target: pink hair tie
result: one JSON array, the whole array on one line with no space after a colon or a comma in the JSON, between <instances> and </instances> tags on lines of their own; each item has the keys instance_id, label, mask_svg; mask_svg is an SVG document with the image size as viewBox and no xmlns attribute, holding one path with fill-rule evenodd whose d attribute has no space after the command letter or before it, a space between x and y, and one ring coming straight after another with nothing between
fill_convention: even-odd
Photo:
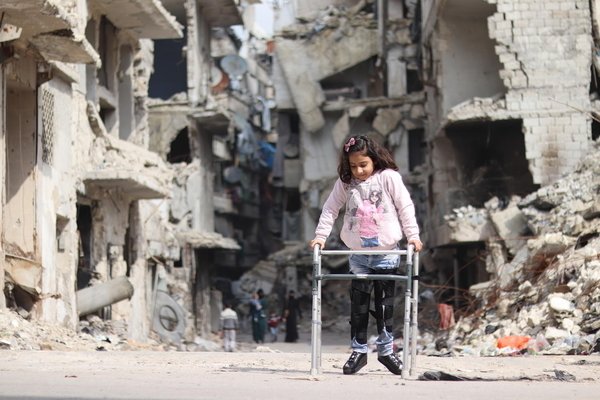
<instances>
[{"instance_id":1,"label":"pink hair tie","mask_svg":"<svg viewBox=\"0 0 600 400\"><path fill-rule=\"evenodd\" d=\"M356 142L354 137L351 137L346 143L344 146L345 153L346 152L348 152L351 146L355 144Z\"/></svg>"}]
</instances>

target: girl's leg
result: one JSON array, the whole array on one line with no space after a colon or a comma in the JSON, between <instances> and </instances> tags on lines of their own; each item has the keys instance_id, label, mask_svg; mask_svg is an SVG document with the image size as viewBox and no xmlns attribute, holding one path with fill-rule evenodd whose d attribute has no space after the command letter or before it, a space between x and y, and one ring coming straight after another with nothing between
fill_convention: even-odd
<instances>
[{"instance_id":1,"label":"girl's leg","mask_svg":"<svg viewBox=\"0 0 600 400\"><path fill-rule=\"evenodd\" d=\"M377 343L378 354L381 356L390 355L393 351L393 318L395 287L395 281L374 281L374 297L375 313L377 324L377 328L379 336L376 343Z\"/></svg>"},{"instance_id":2,"label":"girl's leg","mask_svg":"<svg viewBox=\"0 0 600 400\"><path fill-rule=\"evenodd\" d=\"M362 353L366 353L368 349L367 346L367 333L369 314L370 299L372 286L371 281L359 280L353 280L351 284L351 291L350 295L351 301L351 318L350 322L351 326L352 349Z\"/></svg>"},{"instance_id":3,"label":"girl's leg","mask_svg":"<svg viewBox=\"0 0 600 400\"><path fill-rule=\"evenodd\" d=\"M343 367L343 374L353 374L357 372L366 365L368 348L367 343L367 333L369 313L371 285L371 281L357 280L352 280L350 295L351 301L351 346L353 351L350 357Z\"/></svg>"}]
</instances>

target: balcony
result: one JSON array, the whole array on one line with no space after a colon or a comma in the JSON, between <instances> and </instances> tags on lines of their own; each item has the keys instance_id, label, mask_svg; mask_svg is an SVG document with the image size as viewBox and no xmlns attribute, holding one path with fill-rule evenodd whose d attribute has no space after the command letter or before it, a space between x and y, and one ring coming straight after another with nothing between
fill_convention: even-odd
<instances>
[{"instance_id":1,"label":"balcony","mask_svg":"<svg viewBox=\"0 0 600 400\"><path fill-rule=\"evenodd\" d=\"M170 14L158 0L92 0L94 6L101 14L105 15L117 28L131 32L138 38L161 39L172 39L183 37L182 28L174 16Z\"/></svg>"},{"instance_id":2,"label":"balcony","mask_svg":"<svg viewBox=\"0 0 600 400\"><path fill-rule=\"evenodd\" d=\"M200 13L208 23L209 22L212 27L226 27L234 25L242 25L242 18L238 8L237 1L233 0L198 0L197 4L200 8Z\"/></svg>"},{"instance_id":3,"label":"balcony","mask_svg":"<svg viewBox=\"0 0 600 400\"><path fill-rule=\"evenodd\" d=\"M3 26L12 25L21 30L20 35L11 43L18 48L24 48L33 47L46 61L59 61L69 63L90 63L99 65L101 59L90 44L81 33L76 32L77 21L61 4L58 0L3 0L1 7L3 14Z\"/></svg>"}]
</instances>

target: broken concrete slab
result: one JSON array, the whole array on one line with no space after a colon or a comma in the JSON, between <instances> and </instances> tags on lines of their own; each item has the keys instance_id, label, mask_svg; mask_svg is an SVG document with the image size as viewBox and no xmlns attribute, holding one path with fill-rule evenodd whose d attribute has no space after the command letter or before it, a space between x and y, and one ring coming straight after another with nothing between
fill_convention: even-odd
<instances>
[{"instance_id":1,"label":"broken concrete slab","mask_svg":"<svg viewBox=\"0 0 600 400\"><path fill-rule=\"evenodd\" d=\"M353 66L377 54L377 30L357 26L350 35L335 36L332 31L325 31L315 36L308 42L288 39L280 37L276 39L276 52L300 117L307 130L311 132L315 132L322 128L325 122L320 107L326 98L319 84L320 80ZM320 54L324 57L311 57L312 54Z\"/></svg>"},{"instance_id":2,"label":"broken concrete slab","mask_svg":"<svg viewBox=\"0 0 600 400\"><path fill-rule=\"evenodd\" d=\"M46 61L59 61L69 63L94 64L98 69L101 65L100 57L93 47L83 35L79 35L70 30L61 30L35 36L29 40L31 44L42 56Z\"/></svg>"},{"instance_id":3,"label":"broken concrete slab","mask_svg":"<svg viewBox=\"0 0 600 400\"><path fill-rule=\"evenodd\" d=\"M496 231L503 240L509 252L513 255L525 244L525 240L524 235L528 230L527 220L517 205L519 199L515 199L505 208L501 210L493 207L488 207L490 219L493 224Z\"/></svg>"},{"instance_id":4,"label":"broken concrete slab","mask_svg":"<svg viewBox=\"0 0 600 400\"><path fill-rule=\"evenodd\" d=\"M386 136L391 132L396 129L402 118L402 110L395 108L381 108L377 110L377 114L373 122L373 128L383 135Z\"/></svg>"},{"instance_id":5,"label":"broken concrete slab","mask_svg":"<svg viewBox=\"0 0 600 400\"><path fill-rule=\"evenodd\" d=\"M132 32L138 38L161 39L173 39L183 37L182 27L176 20L176 18L167 11L159 0L92 0L92 3L105 15L109 18L114 25L120 29Z\"/></svg>"},{"instance_id":6,"label":"broken concrete slab","mask_svg":"<svg viewBox=\"0 0 600 400\"><path fill-rule=\"evenodd\" d=\"M241 250L240 245L234 240L230 238L227 238L218 233L214 232L190 231L177 231L176 236L182 246L189 243L193 248L218 249Z\"/></svg>"}]
</instances>

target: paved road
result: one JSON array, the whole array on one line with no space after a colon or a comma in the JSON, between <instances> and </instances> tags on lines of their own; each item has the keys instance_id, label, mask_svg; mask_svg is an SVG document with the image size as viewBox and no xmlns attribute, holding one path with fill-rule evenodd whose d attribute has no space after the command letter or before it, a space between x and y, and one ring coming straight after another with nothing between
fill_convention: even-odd
<instances>
[{"instance_id":1,"label":"paved road","mask_svg":"<svg viewBox=\"0 0 600 400\"><path fill-rule=\"evenodd\" d=\"M402 398L411 400L428 399L503 399L559 399L600 400L600 356L552 356L483 358L477 357L444 358L434 357L418 357L415 377L405 380L391 374L371 354L367 366L355 376L344 376L340 369L348 355L347 348L339 345L327 345L323 346L322 375L310 376L310 346L306 343L291 344L278 342L257 348L250 344L242 345L243 351L234 353L212 352L162 352L140 351L104 352L0 351L0 399L171 399L270 399L287 400L326 399L361 400ZM417 380L426 372L434 373L439 371L470 380L454 382Z\"/></svg>"}]
</instances>

